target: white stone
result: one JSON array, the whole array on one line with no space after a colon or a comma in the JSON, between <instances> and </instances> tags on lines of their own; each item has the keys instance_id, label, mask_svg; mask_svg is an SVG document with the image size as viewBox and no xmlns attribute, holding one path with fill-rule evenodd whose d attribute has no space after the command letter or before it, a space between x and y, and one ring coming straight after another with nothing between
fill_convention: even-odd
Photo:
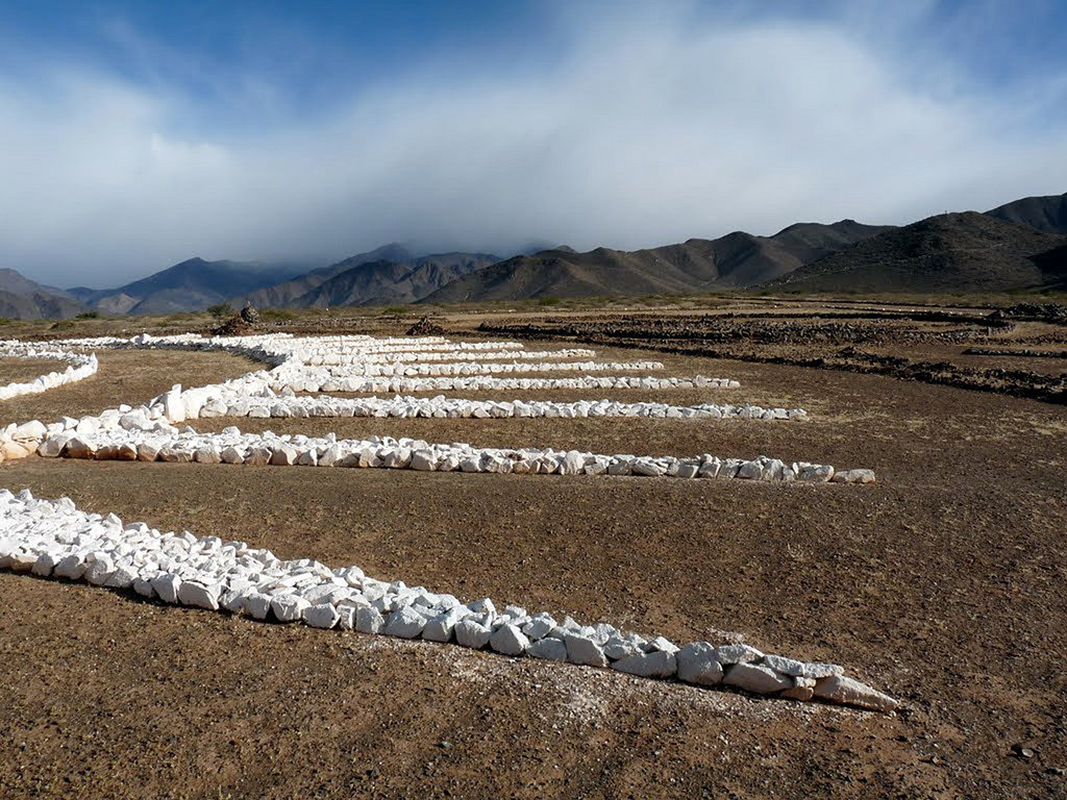
<instances>
[{"instance_id":1,"label":"white stone","mask_svg":"<svg viewBox=\"0 0 1067 800\"><path fill-rule=\"evenodd\" d=\"M769 694L787 689L792 688L793 682L790 678L780 675L770 668L750 663L737 663L727 669L722 682L757 694Z\"/></svg>"},{"instance_id":2,"label":"white stone","mask_svg":"<svg viewBox=\"0 0 1067 800\"><path fill-rule=\"evenodd\" d=\"M469 619L463 619L454 626L454 631L457 643L465 647L480 649L487 645L491 637L490 629Z\"/></svg>"},{"instance_id":3,"label":"white stone","mask_svg":"<svg viewBox=\"0 0 1067 800\"><path fill-rule=\"evenodd\" d=\"M385 622L380 612L371 607L367 606L358 608L356 615L356 630L361 633L370 634L377 634L382 632Z\"/></svg>"},{"instance_id":4,"label":"white stone","mask_svg":"<svg viewBox=\"0 0 1067 800\"><path fill-rule=\"evenodd\" d=\"M303 598L294 594L283 594L273 596L270 605L271 610L278 621L284 623L297 621L301 619L304 611L310 604Z\"/></svg>"},{"instance_id":5,"label":"white stone","mask_svg":"<svg viewBox=\"0 0 1067 800\"><path fill-rule=\"evenodd\" d=\"M532 657L551 660L562 661L566 661L568 653L566 643L559 639L549 637L545 637L538 640L529 645L527 649L527 654Z\"/></svg>"},{"instance_id":6,"label":"white stone","mask_svg":"<svg viewBox=\"0 0 1067 800\"><path fill-rule=\"evenodd\" d=\"M209 610L218 610L218 587L201 583L197 581L182 581L178 588L177 597L179 603Z\"/></svg>"},{"instance_id":7,"label":"white stone","mask_svg":"<svg viewBox=\"0 0 1067 800\"><path fill-rule=\"evenodd\" d=\"M168 573L157 575L157 576L151 580L152 588L160 599L165 602L173 604L178 603L178 594L182 580L175 575Z\"/></svg>"},{"instance_id":8,"label":"white stone","mask_svg":"<svg viewBox=\"0 0 1067 800\"><path fill-rule=\"evenodd\" d=\"M519 628L510 623L505 623L496 629L491 636L489 644L493 650L504 655L515 656L522 655L529 645L529 641Z\"/></svg>"},{"instance_id":9,"label":"white stone","mask_svg":"<svg viewBox=\"0 0 1067 800\"><path fill-rule=\"evenodd\" d=\"M410 606L403 606L390 614L386 622L383 633L387 635L403 638L415 638L419 636L426 624L426 618L421 615Z\"/></svg>"},{"instance_id":10,"label":"white stone","mask_svg":"<svg viewBox=\"0 0 1067 800\"><path fill-rule=\"evenodd\" d=\"M612 663L612 669L642 677L668 678L676 674L677 667L675 653L667 651L658 650L648 653L638 653L618 660Z\"/></svg>"},{"instance_id":11,"label":"white stone","mask_svg":"<svg viewBox=\"0 0 1067 800\"><path fill-rule=\"evenodd\" d=\"M680 649L676 655L678 676L680 680L697 685L714 685L719 683L723 676L723 667L716 657L715 649L709 642L693 642Z\"/></svg>"},{"instance_id":12,"label":"white stone","mask_svg":"<svg viewBox=\"0 0 1067 800\"><path fill-rule=\"evenodd\" d=\"M817 680L814 689L814 696L838 703L857 706L869 710L886 712L895 710L899 705L899 701L865 684L843 675L836 675Z\"/></svg>"},{"instance_id":13,"label":"white stone","mask_svg":"<svg viewBox=\"0 0 1067 800\"><path fill-rule=\"evenodd\" d=\"M600 646L590 637L572 633L568 633L565 638L568 660L575 664L605 667L609 664L606 657Z\"/></svg>"},{"instance_id":14,"label":"white stone","mask_svg":"<svg viewBox=\"0 0 1067 800\"><path fill-rule=\"evenodd\" d=\"M340 615L336 607L329 603L319 603L321 604L311 605L303 611L303 616L304 620L309 626L317 628L328 629L334 627L340 619Z\"/></svg>"}]
</instances>

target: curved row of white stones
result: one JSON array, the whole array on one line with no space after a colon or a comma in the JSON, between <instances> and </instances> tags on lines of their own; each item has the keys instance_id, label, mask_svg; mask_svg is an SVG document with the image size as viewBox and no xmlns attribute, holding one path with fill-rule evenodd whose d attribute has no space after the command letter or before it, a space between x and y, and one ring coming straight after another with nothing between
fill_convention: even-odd
<instances>
[{"instance_id":1,"label":"curved row of white stones","mask_svg":"<svg viewBox=\"0 0 1067 800\"><path fill-rule=\"evenodd\" d=\"M60 386L78 382L94 375L98 370L98 363L95 354L86 355L56 348L27 343L16 340L2 340L0 344L0 358L14 358L65 361L68 365L65 370L51 372L37 377L31 382L14 382L0 387L0 401L19 396L41 393Z\"/></svg>"},{"instance_id":2,"label":"curved row of white stones","mask_svg":"<svg viewBox=\"0 0 1067 800\"><path fill-rule=\"evenodd\" d=\"M34 499L27 489L16 496L4 489L0 493L0 568L51 578L80 580L176 604L286 622L301 621L312 627L347 629L491 650L512 657L526 656L610 669L647 678L676 679L698 686L726 685L757 694L800 700L818 699L880 711L895 710L898 701L843 674L843 667L765 654L747 645L694 642L680 648L661 636L650 638L623 632L610 624L582 625L568 617L560 624L548 613L529 614L519 606L508 606L500 613L488 598L464 604L453 596L368 578L358 567L331 569L313 560L281 561L272 552L213 537L196 538L188 532L163 534L142 523L125 525L118 517L81 513L67 497L54 503Z\"/></svg>"},{"instance_id":3,"label":"curved row of white stones","mask_svg":"<svg viewBox=\"0 0 1067 800\"><path fill-rule=\"evenodd\" d=\"M124 407L80 420L68 418L49 426L37 421L7 428L1 438L5 458L19 458L35 451L50 456L137 458L137 451L169 454L171 460L216 461L227 451L229 463L241 463L255 451L271 450L268 462L318 464L320 457L330 464L353 459L364 466L408 467L413 460L419 469L501 472L705 477L714 476L783 481L866 483L875 479L871 470L836 471L832 466L802 462L789 464L762 456L755 459L720 459L710 455L691 458L658 458L570 452L570 466L565 465L565 453L549 450L504 450L451 445L426 446L417 458L372 453L356 458L351 452L330 459L337 447L332 439L320 440L292 455L290 445L279 448L269 436L261 441L242 440L246 451L238 453L217 434L187 434L199 437L190 448L176 438L177 432L169 423L225 413L266 417L318 413L418 416L530 416L605 415L736 416L766 419L789 419L803 416L803 411L726 406L681 407L658 404L570 403L485 403L439 399L424 402L411 397L402 400L272 399L270 403L246 398L272 393L268 384L288 367L299 370L299 359L280 357L280 352L322 352L323 344L285 337L245 337L239 340L203 339L185 336L156 339L144 335L131 339L70 340L67 344L216 348L238 351L281 362L265 381L262 373L253 373L226 383L184 391L178 386L140 410ZM350 349L380 346L440 347L442 342L381 343L359 336ZM366 443L359 444L359 453L370 449Z\"/></svg>"}]
</instances>

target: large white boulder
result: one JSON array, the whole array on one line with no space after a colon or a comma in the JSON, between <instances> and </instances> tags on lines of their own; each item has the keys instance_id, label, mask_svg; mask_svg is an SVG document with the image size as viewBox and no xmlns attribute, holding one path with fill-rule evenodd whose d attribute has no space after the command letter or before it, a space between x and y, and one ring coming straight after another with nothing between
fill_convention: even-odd
<instances>
[{"instance_id":1,"label":"large white boulder","mask_svg":"<svg viewBox=\"0 0 1067 800\"><path fill-rule=\"evenodd\" d=\"M658 650L648 653L641 653L632 655L613 662L611 666L616 670L642 677L653 678L666 678L675 675L677 668L675 653L664 650Z\"/></svg>"},{"instance_id":2,"label":"large white boulder","mask_svg":"<svg viewBox=\"0 0 1067 800\"><path fill-rule=\"evenodd\" d=\"M723 676L723 666L716 657L715 649L709 642L693 642L682 648L676 655L678 676L680 680L697 685L714 685L719 683Z\"/></svg>"},{"instance_id":3,"label":"large white boulder","mask_svg":"<svg viewBox=\"0 0 1067 800\"><path fill-rule=\"evenodd\" d=\"M529 645L529 641L519 628L510 623L505 623L499 627L492 633L489 644L493 650L504 655L516 656L523 655Z\"/></svg>"}]
</instances>

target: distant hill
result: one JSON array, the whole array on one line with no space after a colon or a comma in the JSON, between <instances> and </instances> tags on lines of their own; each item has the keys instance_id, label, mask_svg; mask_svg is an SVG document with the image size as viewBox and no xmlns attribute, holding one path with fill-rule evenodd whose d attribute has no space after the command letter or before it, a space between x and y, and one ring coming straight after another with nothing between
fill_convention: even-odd
<instances>
[{"instance_id":1,"label":"distant hill","mask_svg":"<svg viewBox=\"0 0 1067 800\"><path fill-rule=\"evenodd\" d=\"M1028 197L1008 203L986 212L990 216L1048 232L1067 234L1067 193L1055 196Z\"/></svg>"},{"instance_id":2,"label":"distant hill","mask_svg":"<svg viewBox=\"0 0 1067 800\"><path fill-rule=\"evenodd\" d=\"M0 317L28 319L53 318L68 318L87 310L86 306L70 294L62 290L34 282L12 269L0 269Z\"/></svg>"},{"instance_id":3,"label":"distant hill","mask_svg":"<svg viewBox=\"0 0 1067 800\"><path fill-rule=\"evenodd\" d=\"M114 314L156 314L203 310L213 304L229 301L233 296L276 283L299 272L300 268L292 266L267 266L251 263L227 261L207 261L201 258L192 258L140 280L109 290L92 290L79 287L71 290L81 301L105 313Z\"/></svg>"},{"instance_id":4,"label":"distant hill","mask_svg":"<svg viewBox=\"0 0 1067 800\"><path fill-rule=\"evenodd\" d=\"M423 256L400 261L381 260L358 263L336 274L309 292L288 303L294 307L326 307L346 305L362 305L415 302L449 283L499 261L495 255L481 253L449 253ZM348 264L361 257L356 257L339 263Z\"/></svg>"},{"instance_id":5,"label":"distant hill","mask_svg":"<svg viewBox=\"0 0 1067 800\"><path fill-rule=\"evenodd\" d=\"M883 226L867 226L849 219L832 224L797 223L768 238L737 231L715 240L691 239L683 243L635 251L623 251L600 248L581 254L562 247L500 262L452 282L425 298L426 302L450 303L472 301L525 299L549 296L572 297L615 295L673 294L750 286L786 273L811 260L836 251L888 229Z\"/></svg>"},{"instance_id":6,"label":"distant hill","mask_svg":"<svg viewBox=\"0 0 1067 800\"><path fill-rule=\"evenodd\" d=\"M280 282L257 289L234 297L235 303L241 306L247 300L257 307L264 308L281 308L294 306L297 300L337 275L359 265L378 261L403 262L413 258L412 254L400 244L391 243L365 253L358 254L328 266L316 269Z\"/></svg>"},{"instance_id":7,"label":"distant hill","mask_svg":"<svg viewBox=\"0 0 1067 800\"><path fill-rule=\"evenodd\" d=\"M955 291L998 291L1022 288L1062 285L1067 277L1062 249L1067 237L1034 229L976 212L964 212L936 216L879 234L838 252L823 257L765 284L767 288L795 289L809 291L910 292Z\"/></svg>"}]
</instances>

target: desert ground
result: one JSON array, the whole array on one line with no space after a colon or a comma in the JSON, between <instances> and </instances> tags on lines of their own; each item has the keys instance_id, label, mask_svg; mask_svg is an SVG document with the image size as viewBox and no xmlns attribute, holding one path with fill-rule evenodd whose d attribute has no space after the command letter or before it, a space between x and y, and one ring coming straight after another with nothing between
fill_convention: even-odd
<instances>
[{"instance_id":1,"label":"desert ground","mask_svg":"<svg viewBox=\"0 0 1067 800\"><path fill-rule=\"evenodd\" d=\"M663 634L681 643L734 631L758 648L847 665L852 674L903 701L892 714L772 699L427 643L259 622L141 600L131 593L0 572L0 731L0 797L784 797L1067 797L1067 477L1067 324L1025 315L1000 326L982 321L994 308L982 298L938 302L718 298L712 301L610 308L437 309L434 321L455 338L523 339L532 349L590 346L605 360L662 360L667 374L736 377L742 388L625 393L626 397L684 402L740 401L808 409L809 420L770 423L741 419L200 419L194 428L356 436L374 433L487 446L548 446L641 454L769 456L875 469L879 480L871 485L781 485L739 481L663 481L626 477L532 476L29 459L0 464L0 485L167 529L244 540L285 557L313 557L333 566L356 564L375 577ZM0 402L0 422L49 421L147 400L178 382L191 387L240 375L260 365L225 353L102 351L96 377L42 394ZM369 311L263 321L263 330L403 334L420 313ZM87 320L54 330L41 322L13 331L27 338L197 329L193 320ZM603 392L477 392L478 398L574 399ZM37 362L2 361L0 383L31 378Z\"/></svg>"}]
</instances>

